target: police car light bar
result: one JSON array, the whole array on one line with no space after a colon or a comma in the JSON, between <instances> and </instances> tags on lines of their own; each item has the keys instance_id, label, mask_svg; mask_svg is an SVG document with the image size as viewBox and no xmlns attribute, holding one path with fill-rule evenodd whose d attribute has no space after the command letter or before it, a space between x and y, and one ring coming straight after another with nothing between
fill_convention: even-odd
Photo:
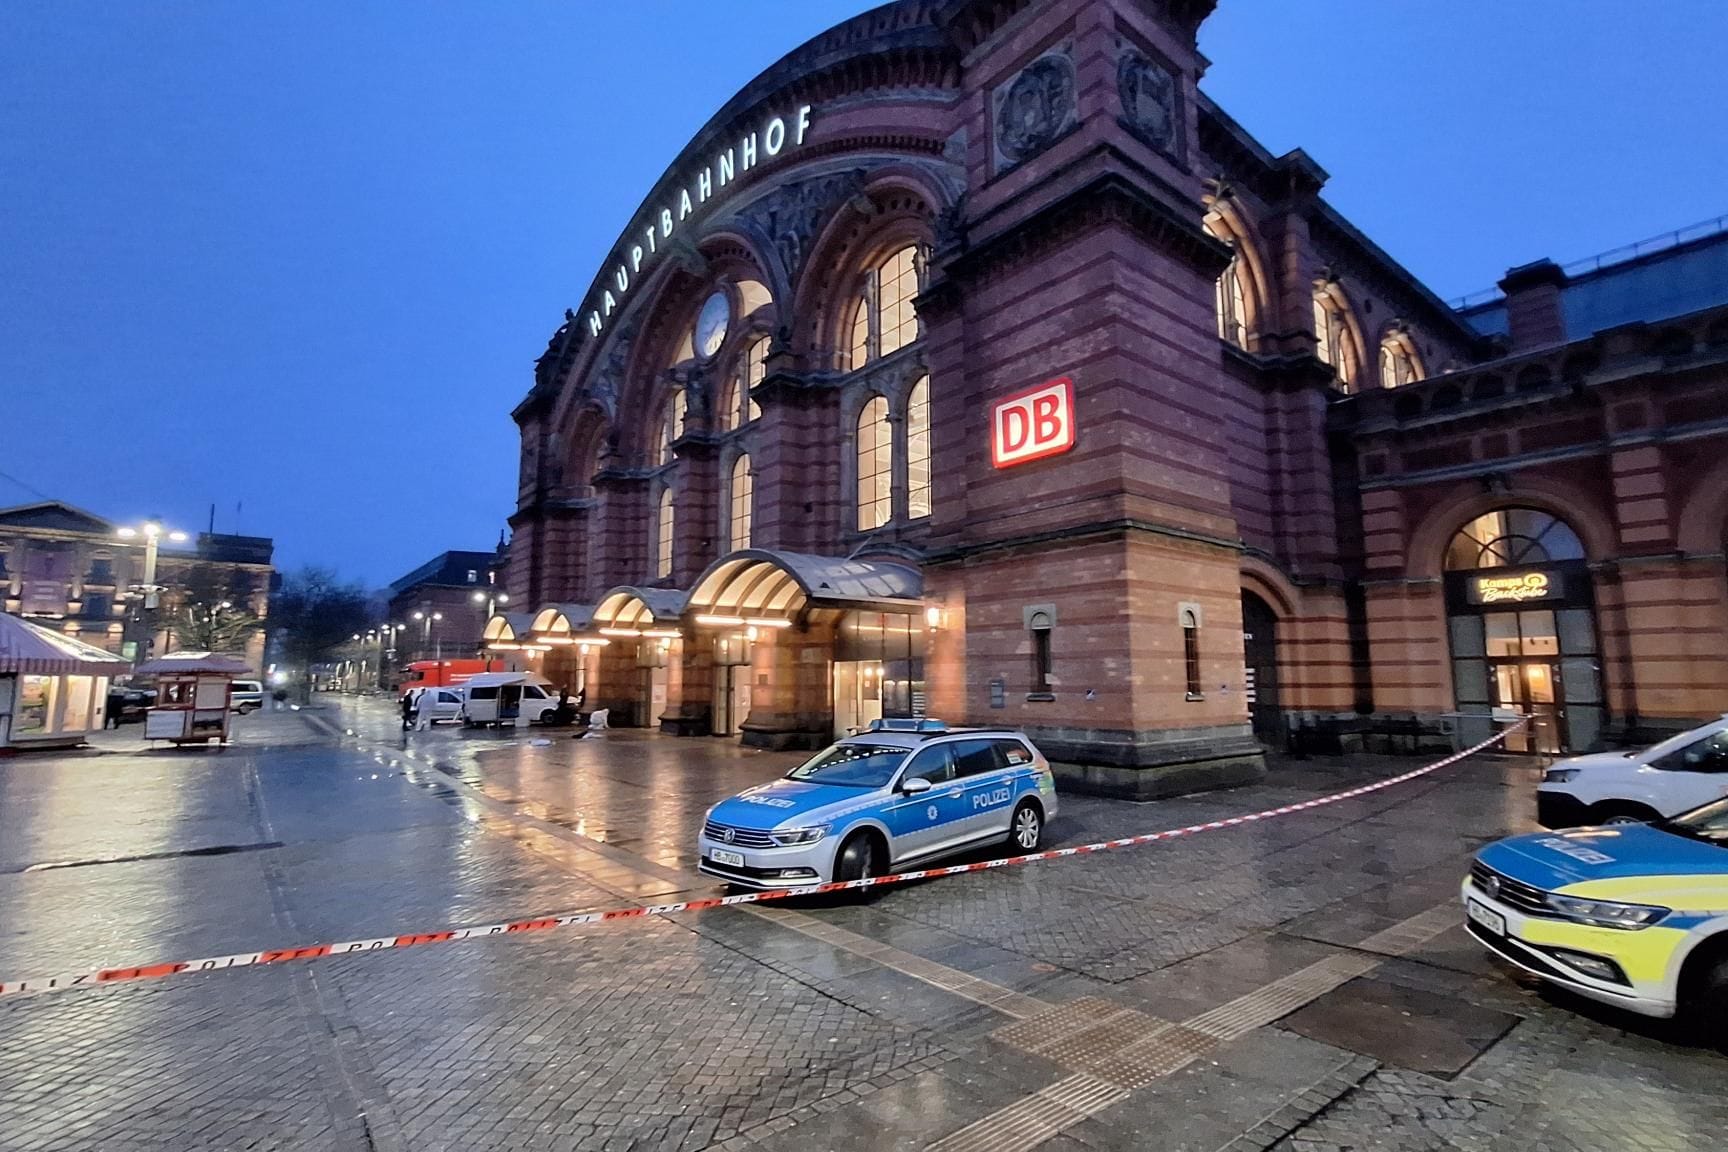
<instances>
[{"instance_id":1,"label":"police car light bar","mask_svg":"<svg viewBox=\"0 0 1728 1152\"><path fill-rule=\"evenodd\" d=\"M923 718L876 718L869 722L866 731L883 732L943 733L948 731L946 723L940 720Z\"/></svg>"}]
</instances>

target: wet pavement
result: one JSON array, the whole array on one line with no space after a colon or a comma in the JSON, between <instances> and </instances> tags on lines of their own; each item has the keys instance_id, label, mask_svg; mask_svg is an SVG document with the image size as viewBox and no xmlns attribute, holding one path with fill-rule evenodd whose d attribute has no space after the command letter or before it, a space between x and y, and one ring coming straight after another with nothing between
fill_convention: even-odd
<instances>
[{"instance_id":1,"label":"wet pavement","mask_svg":"<svg viewBox=\"0 0 1728 1152\"><path fill-rule=\"evenodd\" d=\"M863 901L786 901L0 1000L0 1149L677 1149L1202 1150L1719 1148L1728 1119L1728 1059L1684 1044L1670 1029L1541 991L1485 957L1458 925L1455 884L1478 844L1531 825L1534 772L1514 760L1480 757L1422 780L1314 811L1168 843L889 888ZM225 751L149 752L131 729L102 735L96 751L0 760L0 980L710 896L689 849L709 803L784 770L798 757L628 731L577 741L565 732L401 733L386 701L335 700L311 711L249 715ZM1319 796L1409 769L1410 761L1362 758L1280 764L1262 786L1144 805L1068 796L1048 840L1065 845L1189 824Z\"/></svg>"}]
</instances>

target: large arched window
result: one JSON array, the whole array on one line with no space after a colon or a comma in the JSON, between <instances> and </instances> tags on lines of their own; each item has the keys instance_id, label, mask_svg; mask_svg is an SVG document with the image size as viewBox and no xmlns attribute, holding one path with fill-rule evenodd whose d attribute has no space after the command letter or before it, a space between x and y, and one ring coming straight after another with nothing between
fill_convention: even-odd
<instances>
[{"instance_id":1,"label":"large arched window","mask_svg":"<svg viewBox=\"0 0 1728 1152\"><path fill-rule=\"evenodd\" d=\"M756 401L750 398L750 390L762 382L766 374L766 360L769 348L769 337L763 336L752 341L746 348L744 360L745 364L743 398L743 416L746 422L758 419L760 415L760 408Z\"/></svg>"},{"instance_id":2,"label":"large arched window","mask_svg":"<svg viewBox=\"0 0 1728 1152\"><path fill-rule=\"evenodd\" d=\"M660 495L656 517L657 541L655 570L657 578L665 579L671 576L673 565L675 518L675 509L673 491L667 487Z\"/></svg>"},{"instance_id":3,"label":"large arched window","mask_svg":"<svg viewBox=\"0 0 1728 1152\"><path fill-rule=\"evenodd\" d=\"M907 438L907 517L915 519L931 515L931 452L929 398L929 378L925 375L915 383L909 395L906 416Z\"/></svg>"},{"instance_id":4,"label":"large arched window","mask_svg":"<svg viewBox=\"0 0 1728 1152\"><path fill-rule=\"evenodd\" d=\"M1464 526L1452 539L1446 553L1444 566L1447 571L1463 571L1486 568L1524 566L1584 558L1584 549L1576 533L1562 521L1550 514L1536 509L1519 507L1498 510L1481 515Z\"/></svg>"},{"instance_id":5,"label":"large arched window","mask_svg":"<svg viewBox=\"0 0 1728 1152\"><path fill-rule=\"evenodd\" d=\"M857 369L914 341L918 335L918 323L913 301L919 290L919 255L915 246L907 246L894 253L870 272L851 314L848 340L850 368Z\"/></svg>"},{"instance_id":6,"label":"large arched window","mask_svg":"<svg viewBox=\"0 0 1728 1152\"><path fill-rule=\"evenodd\" d=\"M741 454L733 464L730 477L728 535L728 550L740 550L752 547L753 482L748 455Z\"/></svg>"},{"instance_id":7,"label":"large arched window","mask_svg":"<svg viewBox=\"0 0 1728 1152\"><path fill-rule=\"evenodd\" d=\"M1418 381L1423 379L1412 341L1406 333L1395 331L1388 334L1382 342L1380 350L1380 378L1382 387L1391 388Z\"/></svg>"},{"instance_id":8,"label":"large arched window","mask_svg":"<svg viewBox=\"0 0 1728 1152\"><path fill-rule=\"evenodd\" d=\"M672 463L674 458L673 443L684 435L687 401L683 388L679 387L668 400L662 416L657 463L663 466Z\"/></svg>"},{"instance_id":9,"label":"large arched window","mask_svg":"<svg viewBox=\"0 0 1728 1152\"><path fill-rule=\"evenodd\" d=\"M859 417L856 432L857 491L857 523L860 531L871 531L887 523L892 514L892 432L888 417L888 402L883 396L875 395L866 403Z\"/></svg>"},{"instance_id":10,"label":"large arched window","mask_svg":"<svg viewBox=\"0 0 1728 1152\"><path fill-rule=\"evenodd\" d=\"M1316 290L1313 302L1317 357L1332 367L1337 380L1348 392L1354 388L1358 358L1355 342L1346 316L1344 303L1334 287L1326 286Z\"/></svg>"}]
</instances>

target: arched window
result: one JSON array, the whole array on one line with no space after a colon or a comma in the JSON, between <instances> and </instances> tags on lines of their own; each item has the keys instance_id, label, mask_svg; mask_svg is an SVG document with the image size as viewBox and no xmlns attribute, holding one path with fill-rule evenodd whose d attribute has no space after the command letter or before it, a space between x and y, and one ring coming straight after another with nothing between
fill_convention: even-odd
<instances>
[{"instance_id":1,"label":"arched window","mask_svg":"<svg viewBox=\"0 0 1728 1152\"><path fill-rule=\"evenodd\" d=\"M1423 378L1412 343L1407 335L1401 332L1392 332L1383 340L1380 351L1380 378L1382 387L1391 388L1418 381Z\"/></svg>"},{"instance_id":2,"label":"arched window","mask_svg":"<svg viewBox=\"0 0 1728 1152\"><path fill-rule=\"evenodd\" d=\"M1548 513L1536 509L1515 507L1485 513L1465 525L1452 539L1446 553L1444 566L1447 571L1465 571L1484 568L1513 567L1584 558L1584 549L1577 534L1562 521Z\"/></svg>"},{"instance_id":3,"label":"arched window","mask_svg":"<svg viewBox=\"0 0 1728 1152\"><path fill-rule=\"evenodd\" d=\"M1345 314L1343 302L1334 289L1323 287L1317 290L1313 300L1316 356L1333 368L1336 379L1348 391L1353 390L1355 380L1357 357L1353 339Z\"/></svg>"},{"instance_id":4,"label":"arched window","mask_svg":"<svg viewBox=\"0 0 1728 1152\"><path fill-rule=\"evenodd\" d=\"M928 376L923 376L915 383L909 395L907 407L907 451L908 517L914 519L931 515L931 450Z\"/></svg>"},{"instance_id":5,"label":"arched window","mask_svg":"<svg viewBox=\"0 0 1728 1152\"><path fill-rule=\"evenodd\" d=\"M674 455L672 444L684 434L687 402L683 388L679 386L668 401L662 419L660 442L657 463L663 466L673 462Z\"/></svg>"},{"instance_id":6,"label":"arched window","mask_svg":"<svg viewBox=\"0 0 1728 1152\"><path fill-rule=\"evenodd\" d=\"M749 390L762 382L766 374L766 360L769 348L769 337L763 336L751 342L746 348L745 361L744 417L747 422L760 418L760 408L756 401L749 398Z\"/></svg>"},{"instance_id":7,"label":"arched window","mask_svg":"<svg viewBox=\"0 0 1728 1152\"><path fill-rule=\"evenodd\" d=\"M741 454L733 464L730 480L730 509L728 529L728 550L746 549L752 546L753 482L748 455Z\"/></svg>"},{"instance_id":8,"label":"arched window","mask_svg":"<svg viewBox=\"0 0 1728 1152\"><path fill-rule=\"evenodd\" d=\"M657 531L656 576L662 579L670 577L672 573L674 544L675 512L673 493L670 488L665 488L660 495L656 520Z\"/></svg>"},{"instance_id":9,"label":"arched window","mask_svg":"<svg viewBox=\"0 0 1728 1152\"><path fill-rule=\"evenodd\" d=\"M918 323L913 301L919 290L920 257L916 246L908 246L899 250L869 272L862 293L853 310L850 323L849 366L856 369L879 357L887 355L917 339Z\"/></svg>"},{"instance_id":10,"label":"arched window","mask_svg":"<svg viewBox=\"0 0 1728 1152\"><path fill-rule=\"evenodd\" d=\"M859 417L856 431L857 493L857 520L859 531L871 531L888 522L892 513L892 432L888 417L888 404L884 397L876 395L866 403Z\"/></svg>"},{"instance_id":11,"label":"arched window","mask_svg":"<svg viewBox=\"0 0 1728 1152\"><path fill-rule=\"evenodd\" d=\"M1218 324L1220 337L1239 348L1247 349L1246 303L1241 276L1241 257L1237 253L1215 283L1215 293Z\"/></svg>"}]
</instances>

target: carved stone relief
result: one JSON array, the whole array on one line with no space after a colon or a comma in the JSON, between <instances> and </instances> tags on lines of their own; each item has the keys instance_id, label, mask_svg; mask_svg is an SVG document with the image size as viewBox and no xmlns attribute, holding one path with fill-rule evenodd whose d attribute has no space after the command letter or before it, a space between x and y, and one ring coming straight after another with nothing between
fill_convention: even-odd
<instances>
[{"instance_id":1,"label":"carved stone relief","mask_svg":"<svg viewBox=\"0 0 1728 1152\"><path fill-rule=\"evenodd\" d=\"M1173 158L1180 158L1182 133L1178 78L1168 67L1151 59L1135 48L1124 44L1118 66L1118 83L1124 123L1149 145Z\"/></svg>"},{"instance_id":2,"label":"carved stone relief","mask_svg":"<svg viewBox=\"0 0 1728 1152\"><path fill-rule=\"evenodd\" d=\"M841 205L860 192L864 183L864 170L853 169L842 172L814 177L785 184L743 208L737 218L779 265L777 270L783 278L781 292L789 293L799 274L810 246L823 224Z\"/></svg>"},{"instance_id":3,"label":"carved stone relief","mask_svg":"<svg viewBox=\"0 0 1728 1152\"><path fill-rule=\"evenodd\" d=\"M996 89L993 96L995 171L1002 172L1041 152L1077 122L1075 66L1064 50L1057 49L1031 62L1011 80Z\"/></svg>"}]
</instances>

